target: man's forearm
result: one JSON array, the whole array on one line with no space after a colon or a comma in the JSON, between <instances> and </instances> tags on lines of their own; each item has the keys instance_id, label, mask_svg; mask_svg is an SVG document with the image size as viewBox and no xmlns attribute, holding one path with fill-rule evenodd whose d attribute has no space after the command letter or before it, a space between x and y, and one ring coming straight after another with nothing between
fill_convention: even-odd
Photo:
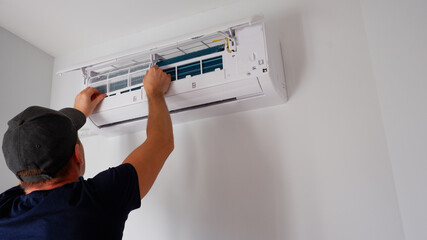
<instances>
[{"instance_id":1,"label":"man's forearm","mask_svg":"<svg viewBox=\"0 0 427 240\"><path fill-rule=\"evenodd\" d=\"M148 96L149 114L147 124L147 137L146 141L133 151L123 163L129 163L133 165L138 173L138 177L141 199L146 195L154 183L167 158L174 148L172 126L169 112L163 95L156 96Z\"/></svg>"},{"instance_id":2,"label":"man's forearm","mask_svg":"<svg viewBox=\"0 0 427 240\"><path fill-rule=\"evenodd\" d=\"M170 144L173 148L173 133L171 120L164 96L162 93L157 95L153 94L152 96L148 95L149 114L147 124L147 141L155 141L164 144Z\"/></svg>"}]
</instances>

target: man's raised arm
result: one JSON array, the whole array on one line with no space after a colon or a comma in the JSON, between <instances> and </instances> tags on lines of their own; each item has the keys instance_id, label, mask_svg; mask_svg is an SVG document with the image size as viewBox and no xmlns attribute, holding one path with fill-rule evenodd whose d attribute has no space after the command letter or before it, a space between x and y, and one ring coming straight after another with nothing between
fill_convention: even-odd
<instances>
[{"instance_id":1,"label":"man's raised arm","mask_svg":"<svg viewBox=\"0 0 427 240\"><path fill-rule=\"evenodd\" d=\"M143 81L148 100L149 111L147 125L147 138L145 142L137 148L125 159L123 163L130 163L136 170L138 175L139 187L141 199L145 196L152 186L165 161L174 148L173 132L170 115L166 104L164 95L170 84L172 78L156 66L152 66L147 73Z\"/></svg>"}]
</instances>

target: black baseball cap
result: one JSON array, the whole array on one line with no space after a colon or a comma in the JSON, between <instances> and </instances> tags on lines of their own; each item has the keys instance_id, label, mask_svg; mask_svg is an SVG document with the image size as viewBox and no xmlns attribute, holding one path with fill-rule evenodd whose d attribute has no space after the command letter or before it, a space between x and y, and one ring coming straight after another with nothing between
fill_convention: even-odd
<instances>
[{"instance_id":1,"label":"black baseball cap","mask_svg":"<svg viewBox=\"0 0 427 240\"><path fill-rule=\"evenodd\" d=\"M58 171L62 169L68 162L72 156L77 139L77 131L86 123L86 118L84 114L78 110L73 108L65 108L58 111L38 106L31 106L13 118L8 123L8 129L4 135L2 147L3 152L8 168L23 182L35 182L43 180L52 179ZM40 175L28 177L18 177L17 172L24 170L34 170L43 170Z\"/></svg>"}]
</instances>

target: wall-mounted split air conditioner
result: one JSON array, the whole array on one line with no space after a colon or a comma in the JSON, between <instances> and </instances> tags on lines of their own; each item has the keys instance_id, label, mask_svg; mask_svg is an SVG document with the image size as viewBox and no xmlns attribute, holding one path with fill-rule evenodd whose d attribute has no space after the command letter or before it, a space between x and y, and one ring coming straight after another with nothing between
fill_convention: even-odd
<instances>
[{"instance_id":1,"label":"wall-mounted split air conditioner","mask_svg":"<svg viewBox=\"0 0 427 240\"><path fill-rule=\"evenodd\" d=\"M82 69L85 86L91 86L108 95L90 117L90 126L99 133L106 135L114 135L136 131L145 130L148 113L148 106L142 80L146 72L152 65L156 64L172 76L172 82L166 96L166 101L174 124L187 121L274 105L284 103L287 99L286 95L283 65L279 40L274 38L262 22L262 18L254 17L220 27L214 28L198 33L161 44L109 59L74 68L70 70Z\"/></svg>"}]
</instances>

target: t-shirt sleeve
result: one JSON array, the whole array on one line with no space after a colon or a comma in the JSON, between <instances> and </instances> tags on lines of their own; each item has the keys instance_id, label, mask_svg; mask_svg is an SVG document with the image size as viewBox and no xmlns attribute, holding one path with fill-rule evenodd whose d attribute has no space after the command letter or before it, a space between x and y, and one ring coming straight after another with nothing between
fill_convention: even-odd
<instances>
[{"instance_id":1,"label":"t-shirt sleeve","mask_svg":"<svg viewBox=\"0 0 427 240\"><path fill-rule=\"evenodd\" d=\"M129 212L140 207L141 203L137 173L133 166L127 163L128 164L123 164L113 168L110 168L98 174L93 178L86 180L87 186L97 199L95 200L106 207L123 212Z\"/></svg>"}]
</instances>

